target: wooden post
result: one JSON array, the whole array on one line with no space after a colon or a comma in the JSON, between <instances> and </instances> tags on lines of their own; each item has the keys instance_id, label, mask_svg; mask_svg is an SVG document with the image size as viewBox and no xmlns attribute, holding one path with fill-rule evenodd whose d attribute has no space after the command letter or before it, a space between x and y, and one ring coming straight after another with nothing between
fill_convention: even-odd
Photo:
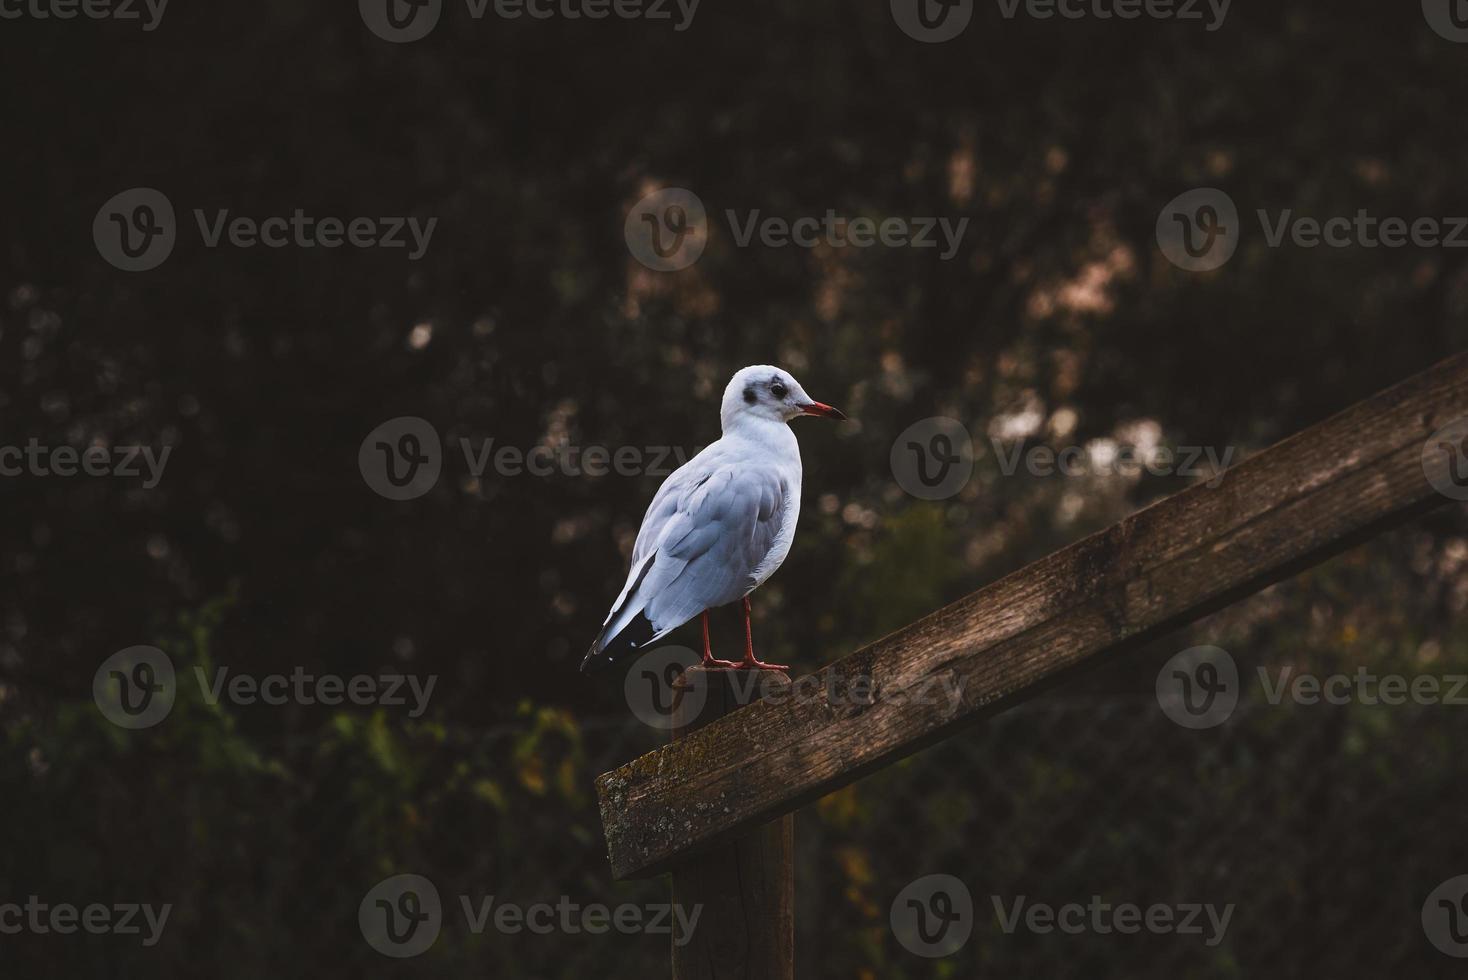
<instances>
[{"instance_id":1,"label":"wooden post","mask_svg":"<svg viewBox=\"0 0 1468 980\"><path fill-rule=\"evenodd\" d=\"M672 951L672 978L680 980L794 980L794 814L788 814L737 837L695 853L675 864L671 870L672 902L686 909L702 906L692 937L675 936ZM674 741L770 693L789 690L792 681L783 672L693 668L686 670L674 684Z\"/></svg>"}]
</instances>

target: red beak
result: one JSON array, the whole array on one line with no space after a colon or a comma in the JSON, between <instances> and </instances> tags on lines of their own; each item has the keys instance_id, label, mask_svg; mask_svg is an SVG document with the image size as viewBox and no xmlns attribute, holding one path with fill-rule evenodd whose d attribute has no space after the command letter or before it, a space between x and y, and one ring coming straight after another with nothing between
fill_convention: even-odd
<instances>
[{"instance_id":1,"label":"red beak","mask_svg":"<svg viewBox=\"0 0 1468 980\"><path fill-rule=\"evenodd\" d=\"M803 414L814 416L834 419L840 421L847 421L847 416L839 410L829 405L819 402L811 402L811 403L798 406Z\"/></svg>"}]
</instances>

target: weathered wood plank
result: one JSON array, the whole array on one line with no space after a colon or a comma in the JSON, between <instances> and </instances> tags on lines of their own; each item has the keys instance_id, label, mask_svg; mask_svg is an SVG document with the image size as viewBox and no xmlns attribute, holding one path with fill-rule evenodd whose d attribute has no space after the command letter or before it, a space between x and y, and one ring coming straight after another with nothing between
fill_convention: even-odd
<instances>
[{"instance_id":1,"label":"weathered wood plank","mask_svg":"<svg viewBox=\"0 0 1468 980\"><path fill-rule=\"evenodd\" d=\"M1446 452L1426 462L1423 444L1439 427L1468 412L1468 353L1456 356L1242 462L1217 487L1194 486L1016 572L838 661L795 687L815 695L764 700L597 779L612 871L620 879L665 871L671 860L773 819L1026 698L1097 656L1125 651L1256 591L1417 513L1450 501L1430 485L1424 466L1448 468ZM959 694L956 701L918 695L935 683ZM839 696L855 681L871 684L870 698Z\"/></svg>"}]
</instances>

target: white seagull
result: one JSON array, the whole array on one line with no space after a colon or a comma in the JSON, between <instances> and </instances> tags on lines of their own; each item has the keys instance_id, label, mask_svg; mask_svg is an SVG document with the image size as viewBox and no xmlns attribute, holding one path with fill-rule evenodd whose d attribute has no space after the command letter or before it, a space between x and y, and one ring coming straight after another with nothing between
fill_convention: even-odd
<instances>
[{"instance_id":1,"label":"white seagull","mask_svg":"<svg viewBox=\"0 0 1468 980\"><path fill-rule=\"evenodd\" d=\"M787 423L802 414L845 420L841 411L810 398L791 374L777 367L756 364L738 371L726 387L721 404L722 436L670 475L659 489L645 515L634 546L628 579L580 666L583 673L606 667L624 654L648 646L696 616L703 616L703 665L734 668L787 669L754 658L748 595L774 573L790 551L799 513L802 470L797 440ZM714 660L709 647L708 610L742 599L747 640L743 662Z\"/></svg>"}]
</instances>

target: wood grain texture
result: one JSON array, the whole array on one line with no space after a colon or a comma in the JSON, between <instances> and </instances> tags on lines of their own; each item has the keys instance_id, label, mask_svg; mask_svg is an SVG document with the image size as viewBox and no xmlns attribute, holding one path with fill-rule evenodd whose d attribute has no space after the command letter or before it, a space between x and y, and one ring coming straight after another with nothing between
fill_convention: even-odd
<instances>
[{"instance_id":1,"label":"wood grain texture","mask_svg":"<svg viewBox=\"0 0 1468 980\"><path fill-rule=\"evenodd\" d=\"M1014 573L824 668L814 679L815 694L793 698L768 698L600 777L597 783L612 872L619 878L657 874L677 859L778 817L1040 691L1083 663L1134 647L1218 609L1448 499L1433 490L1426 470L1447 471L1446 452L1423 454L1430 434L1468 411L1468 354L1460 354L1234 466L1217 486L1196 485ZM957 702L914 695L935 683L960 693ZM868 679L871 698L828 695Z\"/></svg>"},{"instance_id":2,"label":"wood grain texture","mask_svg":"<svg viewBox=\"0 0 1468 980\"><path fill-rule=\"evenodd\" d=\"M672 980L794 980L794 814L787 814L677 862L671 872L672 901L685 909L702 908L692 937L673 937ZM788 690L791 680L782 673L754 673L694 666L674 682L674 742L766 694Z\"/></svg>"}]
</instances>

